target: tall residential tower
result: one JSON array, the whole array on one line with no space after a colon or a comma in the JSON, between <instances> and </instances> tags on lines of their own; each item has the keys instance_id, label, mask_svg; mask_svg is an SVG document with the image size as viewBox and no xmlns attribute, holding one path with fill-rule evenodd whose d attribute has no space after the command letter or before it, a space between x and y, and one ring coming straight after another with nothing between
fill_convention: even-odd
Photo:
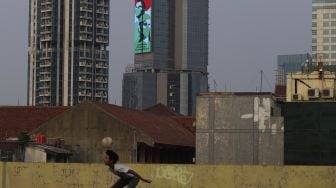
<instances>
[{"instance_id":1,"label":"tall residential tower","mask_svg":"<svg viewBox=\"0 0 336 188\"><path fill-rule=\"evenodd\" d=\"M322 61L327 65L336 65L336 0L312 0L312 14L312 54L313 62Z\"/></svg>"},{"instance_id":2,"label":"tall residential tower","mask_svg":"<svg viewBox=\"0 0 336 188\"><path fill-rule=\"evenodd\" d=\"M28 105L33 106L68 106L74 105L86 100L104 102L108 102L108 69L109 65L108 61L109 27L109 0L30 0L29 21L29 41L28 76Z\"/></svg>"},{"instance_id":3,"label":"tall residential tower","mask_svg":"<svg viewBox=\"0 0 336 188\"><path fill-rule=\"evenodd\" d=\"M134 64L128 66L124 75L123 82L123 106L138 109L143 109L159 103L163 104L175 111L185 115L194 115L196 106L196 94L208 91L208 42L209 0L134 0L134 51L135 55Z\"/></svg>"}]
</instances>

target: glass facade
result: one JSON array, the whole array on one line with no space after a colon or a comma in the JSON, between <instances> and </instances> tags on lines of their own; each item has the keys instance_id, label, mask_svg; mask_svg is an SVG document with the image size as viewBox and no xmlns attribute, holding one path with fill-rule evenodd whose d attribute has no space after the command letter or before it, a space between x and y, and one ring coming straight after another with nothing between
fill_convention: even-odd
<instances>
[{"instance_id":1,"label":"glass facade","mask_svg":"<svg viewBox=\"0 0 336 188\"><path fill-rule=\"evenodd\" d=\"M291 55L279 55L277 58L277 72L276 85L286 85L287 79L287 74L291 72L297 72L302 70L304 63L308 60L310 61L311 58L309 54L295 54Z\"/></svg>"}]
</instances>

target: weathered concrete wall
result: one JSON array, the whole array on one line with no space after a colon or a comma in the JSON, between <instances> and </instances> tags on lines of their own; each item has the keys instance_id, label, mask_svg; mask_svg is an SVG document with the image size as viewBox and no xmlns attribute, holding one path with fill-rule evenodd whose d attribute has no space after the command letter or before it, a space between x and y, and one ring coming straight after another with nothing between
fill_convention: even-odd
<instances>
[{"instance_id":1,"label":"weathered concrete wall","mask_svg":"<svg viewBox=\"0 0 336 188\"><path fill-rule=\"evenodd\" d=\"M272 117L272 111L276 107L270 95L225 95L218 94L210 95L205 95L197 97L196 133L196 163L201 164L278 164L283 164L283 117Z\"/></svg>"},{"instance_id":2,"label":"weathered concrete wall","mask_svg":"<svg viewBox=\"0 0 336 188\"><path fill-rule=\"evenodd\" d=\"M25 150L25 162L46 162L47 160L47 156L46 152L43 151L36 148L28 147L26 147Z\"/></svg>"},{"instance_id":3,"label":"weathered concrete wall","mask_svg":"<svg viewBox=\"0 0 336 188\"><path fill-rule=\"evenodd\" d=\"M214 166L204 165L129 165L142 175L153 180L151 184L140 182L138 187L172 188L181 187L203 187L220 188L224 187L231 188L251 188L255 187L262 188L277 188L281 187L290 188L305 188L309 187L314 188L319 187L328 188L332 188L336 187L336 167L306 166L222 166L218 165ZM106 166L95 164L54 164L20 163L0 163L0 185L4 188L19 188L17 187L31 188L106 188L118 179L108 171Z\"/></svg>"},{"instance_id":4,"label":"weathered concrete wall","mask_svg":"<svg viewBox=\"0 0 336 188\"><path fill-rule=\"evenodd\" d=\"M121 162L133 162L132 156L134 155L134 151L137 142L143 142L151 144L151 139L143 134L115 118L109 114L99 109L94 105L87 103L82 103L72 109L68 112L46 123L33 132L45 134L49 138L61 138L65 140L65 144L71 146L71 148L74 152L74 157L70 158L70 161L75 162L87 162L92 163L101 162L102 154L106 148L103 147L101 142L103 138L108 136L113 139L113 144L111 148L116 151L119 155Z\"/></svg>"},{"instance_id":5,"label":"weathered concrete wall","mask_svg":"<svg viewBox=\"0 0 336 188\"><path fill-rule=\"evenodd\" d=\"M4 178L5 173L4 172L6 171L6 167L5 169L3 165L5 163L0 162L0 184L2 188L5 188L5 185L2 183L5 183Z\"/></svg>"}]
</instances>

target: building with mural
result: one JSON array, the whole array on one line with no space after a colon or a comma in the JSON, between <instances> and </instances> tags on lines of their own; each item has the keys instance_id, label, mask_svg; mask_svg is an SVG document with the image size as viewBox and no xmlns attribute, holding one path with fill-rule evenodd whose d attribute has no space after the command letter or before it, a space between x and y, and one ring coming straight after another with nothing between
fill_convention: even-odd
<instances>
[{"instance_id":1,"label":"building with mural","mask_svg":"<svg viewBox=\"0 0 336 188\"><path fill-rule=\"evenodd\" d=\"M172 110L185 115L195 115L196 105L196 94L208 91L208 40L209 4L208 0L171 0L167 1L155 0L134 0L134 63L127 66L123 78L123 106L136 109L143 109L158 103L164 104Z\"/></svg>"}]
</instances>

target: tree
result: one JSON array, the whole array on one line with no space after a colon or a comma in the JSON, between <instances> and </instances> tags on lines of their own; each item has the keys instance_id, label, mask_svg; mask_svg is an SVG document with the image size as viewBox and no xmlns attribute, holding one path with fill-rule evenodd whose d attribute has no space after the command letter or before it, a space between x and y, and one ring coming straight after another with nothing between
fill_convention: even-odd
<instances>
[{"instance_id":1,"label":"tree","mask_svg":"<svg viewBox=\"0 0 336 188\"><path fill-rule=\"evenodd\" d=\"M18 137L19 143L20 141L21 146L25 147L31 140L31 139L28 133L26 132L21 132Z\"/></svg>"}]
</instances>

